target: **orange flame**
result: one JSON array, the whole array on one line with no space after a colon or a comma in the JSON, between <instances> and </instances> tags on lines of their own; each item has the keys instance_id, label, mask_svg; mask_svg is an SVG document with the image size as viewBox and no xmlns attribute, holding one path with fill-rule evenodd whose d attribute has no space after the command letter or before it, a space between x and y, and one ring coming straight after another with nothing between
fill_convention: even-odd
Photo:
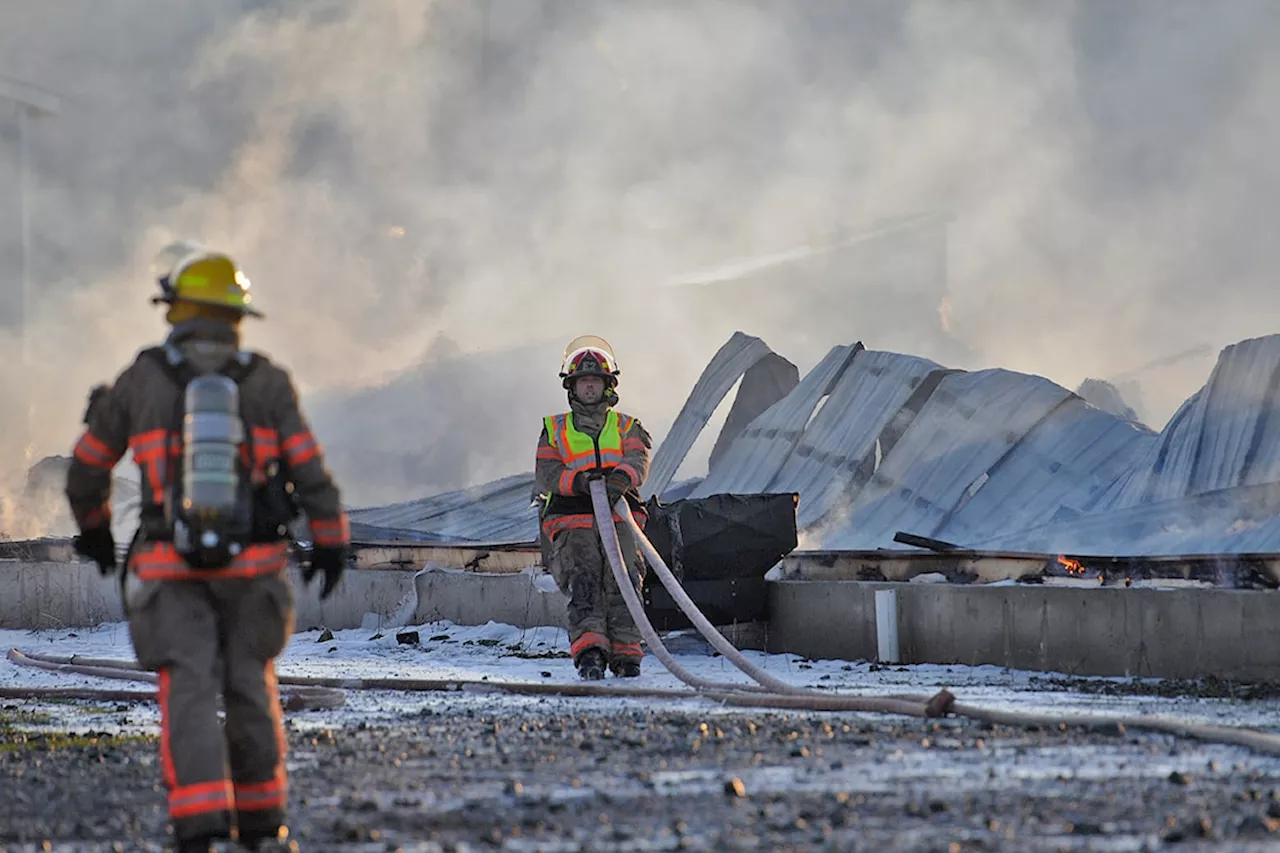
<instances>
[{"instance_id":1,"label":"orange flame","mask_svg":"<svg viewBox=\"0 0 1280 853\"><path fill-rule=\"evenodd\" d=\"M1057 560L1065 569L1068 574L1073 575L1083 575L1085 568L1079 561L1069 558L1063 555L1058 555Z\"/></svg>"}]
</instances>

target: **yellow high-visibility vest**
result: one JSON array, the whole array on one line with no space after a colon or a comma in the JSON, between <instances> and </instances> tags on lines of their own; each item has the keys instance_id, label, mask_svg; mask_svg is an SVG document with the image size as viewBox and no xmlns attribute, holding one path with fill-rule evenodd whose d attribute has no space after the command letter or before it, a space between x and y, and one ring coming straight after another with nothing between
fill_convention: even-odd
<instances>
[{"instance_id":1,"label":"yellow high-visibility vest","mask_svg":"<svg viewBox=\"0 0 1280 853\"><path fill-rule=\"evenodd\" d=\"M574 472L595 468L609 469L621 464L623 458L621 421L616 411L610 410L598 437L594 439L588 434L574 428L572 413L549 416L544 419L549 442L557 449L566 468Z\"/></svg>"}]
</instances>

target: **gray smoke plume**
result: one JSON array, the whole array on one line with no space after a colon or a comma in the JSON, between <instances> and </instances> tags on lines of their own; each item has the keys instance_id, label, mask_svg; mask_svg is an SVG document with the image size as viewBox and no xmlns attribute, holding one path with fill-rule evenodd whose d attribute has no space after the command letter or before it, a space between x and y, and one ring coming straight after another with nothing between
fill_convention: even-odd
<instances>
[{"instance_id":1,"label":"gray smoke plume","mask_svg":"<svg viewBox=\"0 0 1280 853\"><path fill-rule=\"evenodd\" d=\"M5 400L32 399L34 415L7 406L0 452L12 466L71 446L88 385L112 377L136 349L163 334L145 264L171 236L194 236L229 250L244 264L268 320L247 330L247 341L285 363L316 410L321 439L374 447L387 461L375 474L348 450L338 475L355 503L427 493L530 466L538 418L562 403L555 374L563 342L583 332L609 337L623 362L623 403L661 437L703 364L736 327L761 336L805 370L830 346L861 339L871 348L907 350L967 369L997 365L1045 375L1069 387L1122 374L1141 385L1146 418L1156 428L1206 378L1213 355L1134 376L1132 370L1170 353L1274 331L1276 244L1267 231L1280 206L1274 98L1280 88L1280 6L1264 0L1209 5L1193 0L1035 4L992 2L595 2L460 0L234 0L180 5L157 0L64 0L0 5L0 73L61 94L62 114L32 122L32 362L5 372ZM926 215L933 224L812 258L743 289L670 284L729 263L799 248L840 245L885 223ZM15 192L0 191L0 318L8 321L0 356L18 366ZM0 185L15 187L15 122L0 102ZM357 399L387 417L342 420L342 401ZM452 373L417 386L406 380L435 366Z\"/></svg>"}]
</instances>

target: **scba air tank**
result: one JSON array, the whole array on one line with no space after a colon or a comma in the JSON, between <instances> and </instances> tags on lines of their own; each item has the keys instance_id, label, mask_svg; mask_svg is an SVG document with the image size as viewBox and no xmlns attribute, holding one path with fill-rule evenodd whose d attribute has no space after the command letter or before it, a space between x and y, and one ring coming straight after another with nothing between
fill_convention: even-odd
<instances>
[{"instance_id":1,"label":"scba air tank","mask_svg":"<svg viewBox=\"0 0 1280 853\"><path fill-rule=\"evenodd\" d=\"M175 544L192 565L209 568L224 566L241 550L240 536L244 513L241 477L240 449L246 433L240 415L238 386L234 380L220 374L208 374L193 378L186 386L183 431L181 514L182 523L175 526Z\"/></svg>"}]
</instances>

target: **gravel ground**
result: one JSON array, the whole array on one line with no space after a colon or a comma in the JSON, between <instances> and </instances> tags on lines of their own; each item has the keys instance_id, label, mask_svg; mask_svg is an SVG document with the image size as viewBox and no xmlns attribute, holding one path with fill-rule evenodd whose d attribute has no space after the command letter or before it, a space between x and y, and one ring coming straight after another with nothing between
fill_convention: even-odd
<instances>
[{"instance_id":1,"label":"gravel ground","mask_svg":"<svg viewBox=\"0 0 1280 853\"><path fill-rule=\"evenodd\" d=\"M664 710L611 700L535 700L491 695L438 703L407 713L326 729L322 711L290 716L292 788L290 826L304 851L481 851L812 850L1034 850L1280 849L1280 760L1235 748L1132 732L1107 735L1003 728L956 720L926 722L886 716L749 712L692 704ZM10 702L0 708L0 851L162 850L166 823L152 736L39 731L44 705ZM86 720L104 710L85 706Z\"/></svg>"}]
</instances>

